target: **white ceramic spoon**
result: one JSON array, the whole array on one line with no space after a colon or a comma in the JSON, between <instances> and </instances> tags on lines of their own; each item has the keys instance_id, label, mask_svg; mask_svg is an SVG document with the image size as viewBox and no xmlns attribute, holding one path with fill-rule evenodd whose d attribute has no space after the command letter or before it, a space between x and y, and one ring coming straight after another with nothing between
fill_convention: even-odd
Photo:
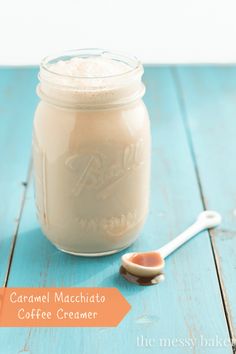
<instances>
[{"instance_id":1,"label":"white ceramic spoon","mask_svg":"<svg viewBox=\"0 0 236 354\"><path fill-rule=\"evenodd\" d=\"M174 239L162 247L160 249L148 252L128 253L124 254L121 258L121 262L123 267L128 272L138 277L143 277L141 278L156 276L162 273L165 263L164 259L168 256L178 248L200 232L206 229L211 228L218 226L221 222L221 215L214 211L208 210L199 214L197 219L194 224L193 224L182 233ZM156 265L152 266L145 265L148 260L148 256L152 258L152 262L155 262L155 258L156 256ZM139 259L143 265L141 265L133 262Z\"/></svg>"}]
</instances>

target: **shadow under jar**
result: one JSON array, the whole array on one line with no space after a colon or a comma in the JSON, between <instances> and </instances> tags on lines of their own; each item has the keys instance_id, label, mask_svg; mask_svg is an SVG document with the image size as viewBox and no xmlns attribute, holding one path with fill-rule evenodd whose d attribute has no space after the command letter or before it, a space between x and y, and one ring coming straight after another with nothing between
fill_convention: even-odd
<instances>
[{"instance_id":1,"label":"shadow under jar","mask_svg":"<svg viewBox=\"0 0 236 354\"><path fill-rule=\"evenodd\" d=\"M61 251L82 256L95 256L115 253L128 246L135 241L143 226L148 212L150 173L150 130L148 113L142 99L145 90L142 81L143 67L137 59L104 50L91 49L87 50L68 51L57 57L46 57L41 64L37 91L41 100L35 112L33 139L33 154L36 202L38 218L45 236Z\"/></svg>"}]
</instances>

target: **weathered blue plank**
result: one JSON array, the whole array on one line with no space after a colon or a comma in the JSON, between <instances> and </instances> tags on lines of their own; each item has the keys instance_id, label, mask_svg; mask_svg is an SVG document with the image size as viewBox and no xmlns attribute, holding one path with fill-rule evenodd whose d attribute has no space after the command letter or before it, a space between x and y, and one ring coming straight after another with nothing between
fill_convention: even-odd
<instances>
[{"instance_id":1,"label":"weathered blue plank","mask_svg":"<svg viewBox=\"0 0 236 354\"><path fill-rule=\"evenodd\" d=\"M21 201L24 190L22 183L26 180L30 155L32 115L35 108L36 100L35 92L36 78L36 69L2 69L0 71L0 166L0 284L3 285L9 262L9 255L15 231L17 227L20 210Z\"/></svg>"},{"instance_id":2,"label":"weathered blue plank","mask_svg":"<svg viewBox=\"0 0 236 354\"><path fill-rule=\"evenodd\" d=\"M197 165L199 172L205 203L208 208L214 208L220 211L223 216L223 223L221 228L212 231L212 238L226 304L226 308L229 318L232 335L235 339L236 333L236 304L235 300L236 288L236 278L235 274L236 266L236 165L235 161L236 151L236 66L224 66L220 67L209 67L197 68L185 67L178 70L178 78L185 111L185 116L189 129L189 133L191 137Z\"/></svg>"},{"instance_id":3,"label":"weathered blue plank","mask_svg":"<svg viewBox=\"0 0 236 354\"><path fill-rule=\"evenodd\" d=\"M33 193L31 188L28 194L14 254L9 280L9 286L111 286L118 287L132 305L132 309L117 329L108 328L98 329L79 328L1 329L0 334L1 345L5 354L23 351L35 354L90 353L95 352L99 354L112 353L157 353L160 345L166 343L165 353L193 353L197 354L220 353L232 353L231 347L201 347L201 339L213 339L217 336L227 340L228 334L210 242L206 231L183 247L166 262L166 281L158 286L142 288L127 283L117 275L120 254L107 257L90 259L78 258L63 254L54 248L42 235L35 217ZM193 221L202 208L201 198L174 84L169 68L146 68L145 80L147 88L146 102L152 118L153 148L153 155L151 206L149 218L141 237L129 250L139 250L156 248L175 236ZM189 340L198 341L193 349L190 342L184 345L173 343L169 346L171 340ZM137 339L153 339L152 346L137 346ZM9 340L14 333L14 341Z\"/></svg>"}]
</instances>

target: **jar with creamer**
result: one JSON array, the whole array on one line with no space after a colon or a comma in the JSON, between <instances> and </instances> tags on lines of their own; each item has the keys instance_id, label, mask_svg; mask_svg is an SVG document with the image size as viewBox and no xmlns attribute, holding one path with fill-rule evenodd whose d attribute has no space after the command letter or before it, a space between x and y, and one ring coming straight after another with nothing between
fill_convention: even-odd
<instances>
[{"instance_id":1,"label":"jar with creamer","mask_svg":"<svg viewBox=\"0 0 236 354\"><path fill-rule=\"evenodd\" d=\"M119 53L96 49L86 49L66 52L58 56L45 58L41 63L39 77L40 82L37 89L38 94L41 99L35 114L33 138L33 155L36 203L38 218L44 234L60 250L72 254L86 256L95 256L115 253L127 247L136 240L143 226L148 213L150 172L150 130L148 113L142 99L145 90L142 81L143 67L136 58L127 57Z\"/></svg>"}]
</instances>

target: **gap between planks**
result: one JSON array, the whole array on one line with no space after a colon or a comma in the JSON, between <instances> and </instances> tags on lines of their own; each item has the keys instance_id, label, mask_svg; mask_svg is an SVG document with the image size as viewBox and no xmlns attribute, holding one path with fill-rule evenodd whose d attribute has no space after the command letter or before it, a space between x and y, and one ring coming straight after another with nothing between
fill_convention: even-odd
<instances>
[{"instance_id":1,"label":"gap between planks","mask_svg":"<svg viewBox=\"0 0 236 354\"><path fill-rule=\"evenodd\" d=\"M196 155L193 142L190 128L188 122L188 116L185 103L183 90L179 76L177 67L169 67L176 91L177 95L177 99L179 103L181 114L186 135L190 151L193 163L200 195L202 203L203 209L207 211L207 203L204 194L202 186L200 174L197 163ZM232 345L232 350L234 354L236 354L236 348L233 341L234 335L234 331L231 319L229 307L227 303L227 298L224 285L223 278L221 274L220 267L220 263L218 259L217 251L215 245L212 230L208 230L209 239L210 239L211 248L215 265L216 273L219 285L220 293L226 321L230 338Z\"/></svg>"},{"instance_id":2,"label":"gap between planks","mask_svg":"<svg viewBox=\"0 0 236 354\"><path fill-rule=\"evenodd\" d=\"M22 187L23 185L23 190L21 198L20 206L18 214L16 218L17 221L15 229L13 233L9 255L6 273L5 276L3 283L3 287L7 287L9 277L13 258L14 254L15 247L19 229L24 207L27 193L32 172L32 158L31 156L28 168L27 176L25 181L21 182Z\"/></svg>"}]
</instances>

